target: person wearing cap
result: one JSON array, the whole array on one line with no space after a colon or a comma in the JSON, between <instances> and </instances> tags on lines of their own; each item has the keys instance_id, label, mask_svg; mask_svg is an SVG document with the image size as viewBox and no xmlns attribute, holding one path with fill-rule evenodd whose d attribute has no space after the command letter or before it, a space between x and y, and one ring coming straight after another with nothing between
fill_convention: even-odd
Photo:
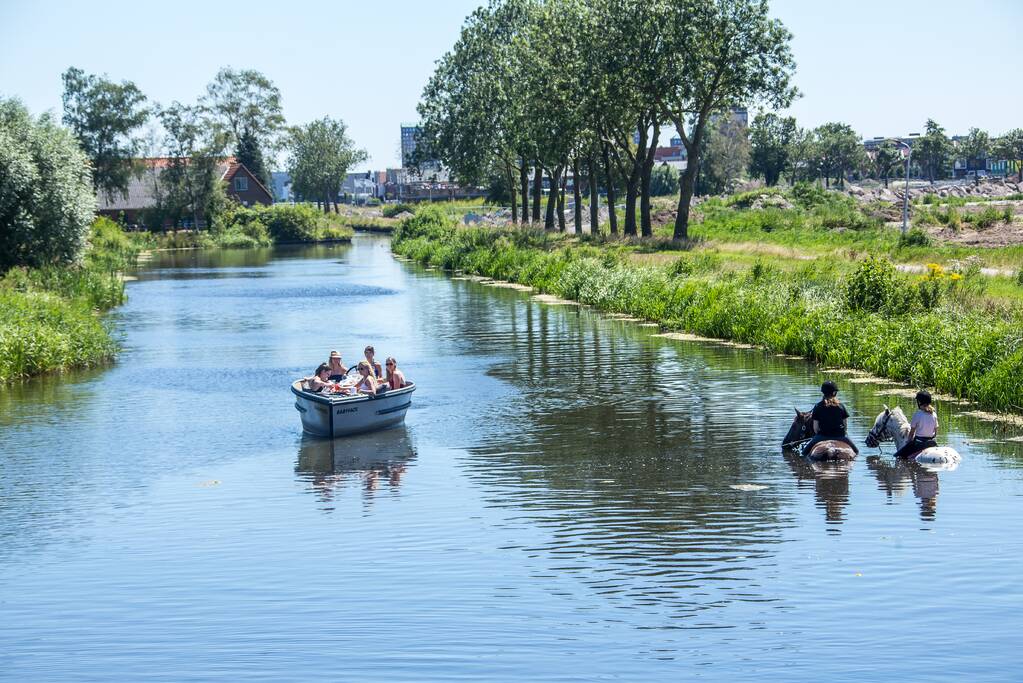
<instances>
[{"instance_id":1,"label":"person wearing cap","mask_svg":"<svg viewBox=\"0 0 1023 683\"><path fill-rule=\"evenodd\" d=\"M332 350L328 360L330 371L330 381L336 382L340 382L344 380L349 370L342 363L342 358L340 353L336 350Z\"/></svg>"},{"instance_id":2,"label":"person wearing cap","mask_svg":"<svg viewBox=\"0 0 1023 683\"><path fill-rule=\"evenodd\" d=\"M852 440L847 437L847 421L850 414L837 398L838 388L834 382L829 380L823 383L821 387L823 399L812 408L811 417L815 436L802 448L803 455L808 455L816 444L828 440L840 441L849 445L855 453L859 452Z\"/></svg>"},{"instance_id":3,"label":"person wearing cap","mask_svg":"<svg viewBox=\"0 0 1023 683\"><path fill-rule=\"evenodd\" d=\"M935 440L938 430L938 422L930 393L925 390L921 390L916 395L916 400L918 407L912 418L910 427L909 440L904 446L895 453L895 458L908 457L915 455L924 449L938 446Z\"/></svg>"}]
</instances>

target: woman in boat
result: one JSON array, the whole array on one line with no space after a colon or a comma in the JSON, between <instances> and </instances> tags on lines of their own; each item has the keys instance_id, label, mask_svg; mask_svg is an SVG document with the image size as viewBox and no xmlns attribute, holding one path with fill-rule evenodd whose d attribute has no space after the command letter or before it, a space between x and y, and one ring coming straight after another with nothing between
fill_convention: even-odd
<instances>
[{"instance_id":1,"label":"woman in boat","mask_svg":"<svg viewBox=\"0 0 1023 683\"><path fill-rule=\"evenodd\" d=\"M356 383L354 388L356 393L365 394L375 394L377 390L377 383L371 372L371 365L366 361L360 361L357 367L360 376Z\"/></svg>"},{"instance_id":2,"label":"woman in boat","mask_svg":"<svg viewBox=\"0 0 1023 683\"><path fill-rule=\"evenodd\" d=\"M342 358L340 353L335 350L331 350L328 362L330 367L330 381L336 382L340 382L344 380L349 370L342 363Z\"/></svg>"},{"instance_id":3,"label":"woman in boat","mask_svg":"<svg viewBox=\"0 0 1023 683\"><path fill-rule=\"evenodd\" d=\"M396 359L393 357L388 357L385 362L386 370L386 379L387 385L390 390L394 390L404 388L407 384L402 371L397 368Z\"/></svg>"},{"instance_id":4,"label":"woman in boat","mask_svg":"<svg viewBox=\"0 0 1023 683\"><path fill-rule=\"evenodd\" d=\"M904 446L895 453L896 458L912 456L927 448L936 447L937 444L935 440L938 432L938 422L930 393L925 390L920 390L916 395L916 400L918 407L911 420L909 440Z\"/></svg>"},{"instance_id":5,"label":"woman in boat","mask_svg":"<svg viewBox=\"0 0 1023 683\"><path fill-rule=\"evenodd\" d=\"M375 355L375 350L373 346L366 346L364 352L365 356L365 360L369 365L373 374L376 379L383 379L383 371L379 362L375 361L374 357Z\"/></svg>"},{"instance_id":6,"label":"woman in boat","mask_svg":"<svg viewBox=\"0 0 1023 683\"><path fill-rule=\"evenodd\" d=\"M330 380L330 366L326 363L322 363L317 368L314 375L305 379L306 386L311 393L320 393L334 385Z\"/></svg>"},{"instance_id":7,"label":"woman in boat","mask_svg":"<svg viewBox=\"0 0 1023 683\"><path fill-rule=\"evenodd\" d=\"M838 389L836 384L830 380L822 383L821 390L824 399L814 406L811 415L812 423L815 436L802 448L803 455L808 455L816 444L822 441L834 440L848 444L855 454L859 452L852 440L847 437L847 421L850 414L837 398Z\"/></svg>"}]
</instances>

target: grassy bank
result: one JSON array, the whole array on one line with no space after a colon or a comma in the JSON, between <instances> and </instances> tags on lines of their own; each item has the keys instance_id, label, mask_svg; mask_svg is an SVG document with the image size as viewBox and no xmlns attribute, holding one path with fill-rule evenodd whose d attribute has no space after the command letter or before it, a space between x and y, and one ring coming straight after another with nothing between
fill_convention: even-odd
<instances>
[{"instance_id":1,"label":"grassy bank","mask_svg":"<svg viewBox=\"0 0 1023 683\"><path fill-rule=\"evenodd\" d=\"M999 410L1023 411L1023 316L1019 302L1023 297L995 303L977 300L974 290L980 277L971 272L951 272L937 266L922 277L898 273L888 259L872 257L846 265L824 258L803 261L798 267L782 268L762 258L738 265L722 255L697 248L649 265L634 262L635 252L649 250L649 245L629 245L526 230L459 227L445 212L428 206L406 221L395 234L393 251L423 263L523 284L609 312L623 313L655 321L670 329L757 345L778 352L802 356L828 366L862 369L876 375L936 389Z\"/></svg>"},{"instance_id":2,"label":"grassy bank","mask_svg":"<svg viewBox=\"0 0 1023 683\"><path fill-rule=\"evenodd\" d=\"M219 248L239 249L269 247L275 244L287 244L350 241L354 233L345 216L322 212L309 205L282 205L246 207L232 205L215 218L209 230L198 231L188 230L132 233L132 237L138 245L146 249Z\"/></svg>"},{"instance_id":3,"label":"grassy bank","mask_svg":"<svg viewBox=\"0 0 1023 683\"><path fill-rule=\"evenodd\" d=\"M134 266L139 249L113 222L100 218L93 224L84 261L80 264L61 267L52 266L36 269L13 268L0 279L0 382L71 368L93 366L109 361L116 352L116 345L99 317L100 313L124 302L125 293L121 273Z\"/></svg>"}]
</instances>

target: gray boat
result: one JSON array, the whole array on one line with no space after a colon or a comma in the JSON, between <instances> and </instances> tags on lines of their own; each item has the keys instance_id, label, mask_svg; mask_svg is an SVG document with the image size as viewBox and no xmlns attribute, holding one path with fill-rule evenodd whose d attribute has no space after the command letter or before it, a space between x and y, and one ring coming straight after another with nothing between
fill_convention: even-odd
<instances>
[{"instance_id":1,"label":"gray boat","mask_svg":"<svg viewBox=\"0 0 1023 683\"><path fill-rule=\"evenodd\" d=\"M303 387L303 380L296 380L290 388L295 397L295 408L300 414L303 428L306 433L324 437L335 437L368 432L386 428L403 422L415 389L415 384L411 383L400 389L383 391L375 395L348 395L308 392Z\"/></svg>"}]
</instances>

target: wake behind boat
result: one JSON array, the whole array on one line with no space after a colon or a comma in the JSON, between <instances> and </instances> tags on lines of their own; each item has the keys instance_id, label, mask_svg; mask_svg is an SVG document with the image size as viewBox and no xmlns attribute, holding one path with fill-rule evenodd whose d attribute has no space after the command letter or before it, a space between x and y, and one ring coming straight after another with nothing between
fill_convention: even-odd
<instances>
[{"instance_id":1,"label":"wake behind boat","mask_svg":"<svg viewBox=\"0 0 1023 683\"><path fill-rule=\"evenodd\" d=\"M362 433L385 428L403 422L415 388L414 382L395 390L384 390L373 395L362 394L348 395L325 393L314 393L303 388L303 380L297 380L290 385L295 398L295 408L300 413L304 431L317 436L334 437Z\"/></svg>"}]
</instances>

